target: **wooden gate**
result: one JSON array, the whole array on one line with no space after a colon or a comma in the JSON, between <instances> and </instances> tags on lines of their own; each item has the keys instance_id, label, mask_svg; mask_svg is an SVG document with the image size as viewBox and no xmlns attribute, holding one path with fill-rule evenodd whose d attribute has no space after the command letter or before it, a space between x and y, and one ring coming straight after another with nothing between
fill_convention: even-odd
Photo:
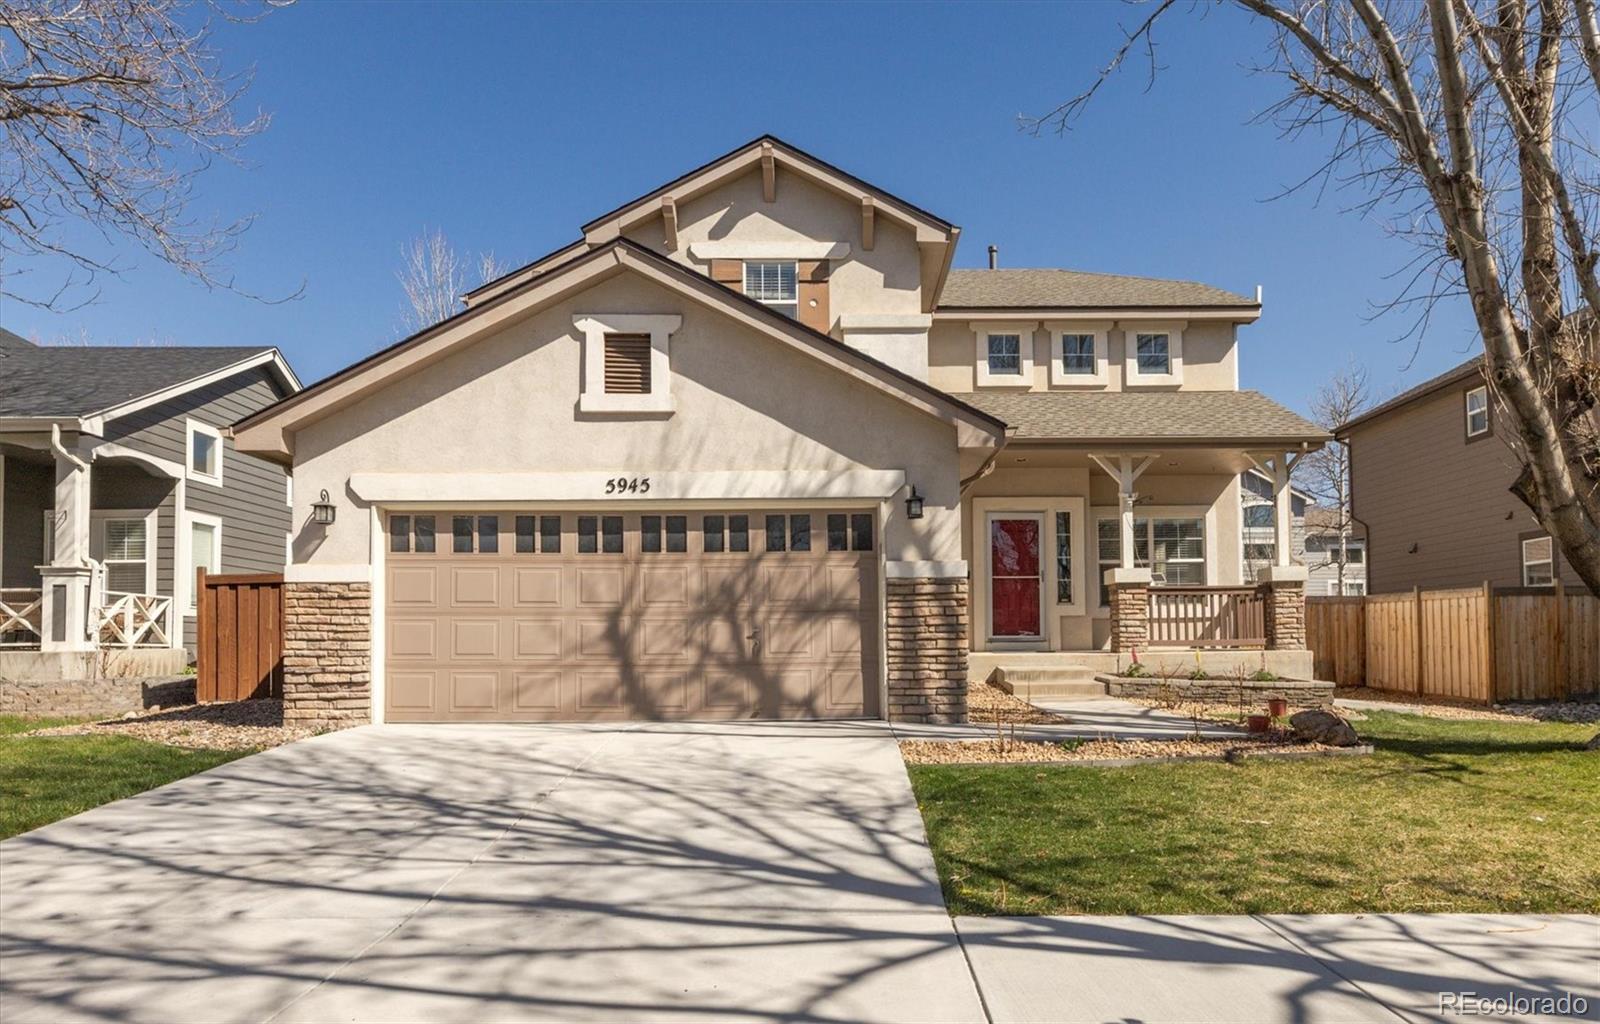
<instances>
[{"instance_id":1,"label":"wooden gate","mask_svg":"<svg viewBox=\"0 0 1600 1024\"><path fill-rule=\"evenodd\" d=\"M282 574L207 575L202 568L197 574L197 700L201 702L225 701L282 696L282 647L283 619Z\"/></svg>"}]
</instances>

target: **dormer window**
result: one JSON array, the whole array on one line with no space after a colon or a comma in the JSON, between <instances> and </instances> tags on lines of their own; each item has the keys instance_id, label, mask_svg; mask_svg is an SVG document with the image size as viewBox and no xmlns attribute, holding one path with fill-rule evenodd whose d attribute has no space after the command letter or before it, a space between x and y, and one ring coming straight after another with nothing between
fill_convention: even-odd
<instances>
[{"instance_id":1,"label":"dormer window","mask_svg":"<svg viewBox=\"0 0 1600 1024\"><path fill-rule=\"evenodd\" d=\"M743 266L744 278L744 294L792 318L799 318L797 263L793 261L746 261Z\"/></svg>"},{"instance_id":2,"label":"dormer window","mask_svg":"<svg viewBox=\"0 0 1600 1024\"><path fill-rule=\"evenodd\" d=\"M995 375L1021 375L1021 335L992 333L987 336L989 373Z\"/></svg>"},{"instance_id":3,"label":"dormer window","mask_svg":"<svg viewBox=\"0 0 1600 1024\"><path fill-rule=\"evenodd\" d=\"M669 345L671 334L681 326L681 317L674 314L606 314L577 314L572 321L581 334L581 375L579 412L595 414L670 414L673 410Z\"/></svg>"}]
</instances>

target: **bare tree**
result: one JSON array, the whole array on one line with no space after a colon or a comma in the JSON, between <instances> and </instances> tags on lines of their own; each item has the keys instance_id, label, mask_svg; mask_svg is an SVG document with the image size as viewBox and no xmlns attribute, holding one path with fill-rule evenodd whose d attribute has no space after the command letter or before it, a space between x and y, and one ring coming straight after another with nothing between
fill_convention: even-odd
<instances>
[{"instance_id":1,"label":"bare tree","mask_svg":"<svg viewBox=\"0 0 1600 1024\"><path fill-rule=\"evenodd\" d=\"M402 333L409 334L427 328L459 312L461 296L470 287L466 261L454 249L441 231L424 229L423 233L401 248L402 266L396 275L405 294L407 306L402 312ZM504 271L491 251L479 254L474 262L477 278L471 284L485 283L502 275Z\"/></svg>"},{"instance_id":2,"label":"bare tree","mask_svg":"<svg viewBox=\"0 0 1600 1024\"><path fill-rule=\"evenodd\" d=\"M1600 319L1599 175L1590 128L1600 96L1600 36L1590 0L1222 0L1246 12L1271 38L1270 52L1260 69L1283 78L1288 95L1268 113L1290 138L1332 143L1323 172L1309 180L1345 186L1361 194L1354 211L1384 217L1391 231L1416 245L1408 286L1389 306L1414 310L1421 325L1436 301L1463 296L1469 300L1484 347L1486 375L1511 427L1524 470L1513 491L1526 502L1592 592L1600 595ZM1065 131L1086 110L1096 92L1130 55L1143 50L1155 74L1154 29L1177 5L1176 0L1157 0L1089 88L1042 117L1024 120L1024 129Z\"/></svg>"},{"instance_id":3,"label":"bare tree","mask_svg":"<svg viewBox=\"0 0 1600 1024\"><path fill-rule=\"evenodd\" d=\"M112 250L118 238L132 241L205 286L237 289L221 263L251 219L216 224L191 213L194 178L218 157L234 159L240 146L268 126L264 113L237 120L234 111L251 80L248 74L226 74L211 44L208 7L183 0L8 0L0 6L0 296L56 310L93 300L97 275L122 271ZM63 229L73 223L89 224L105 243L103 249ZM46 267L60 267L60 273L23 288L21 279ZM252 14L251 2L230 7L229 18ZM275 3L255 4L257 15Z\"/></svg>"},{"instance_id":4,"label":"bare tree","mask_svg":"<svg viewBox=\"0 0 1600 1024\"><path fill-rule=\"evenodd\" d=\"M1332 567L1336 570L1338 593L1345 594L1345 574L1349 559L1348 542L1355 527L1350 498L1350 457L1348 448L1341 442L1336 441L1305 456L1297 468L1297 476L1300 484L1319 506L1330 511L1334 517L1331 525L1337 534L1337 549L1324 554L1322 561L1313 563L1308 549L1308 565L1312 568ZM1347 368L1324 383L1312 399L1310 411L1315 422L1330 431L1354 418L1368 406L1370 400L1367 370L1353 361Z\"/></svg>"}]
</instances>

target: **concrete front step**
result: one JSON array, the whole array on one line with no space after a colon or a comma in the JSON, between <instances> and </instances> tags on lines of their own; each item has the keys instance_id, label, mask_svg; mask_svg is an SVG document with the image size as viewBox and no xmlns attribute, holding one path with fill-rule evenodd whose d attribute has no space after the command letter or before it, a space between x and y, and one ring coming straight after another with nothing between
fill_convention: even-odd
<instances>
[{"instance_id":1,"label":"concrete front step","mask_svg":"<svg viewBox=\"0 0 1600 1024\"><path fill-rule=\"evenodd\" d=\"M1106 684L1095 679L1093 671L1081 666L1057 666L1038 668L1013 669L998 667L990 674L989 681L1004 690L1026 700L1048 697L1075 698L1083 699L1108 696L1108 688Z\"/></svg>"}]
</instances>

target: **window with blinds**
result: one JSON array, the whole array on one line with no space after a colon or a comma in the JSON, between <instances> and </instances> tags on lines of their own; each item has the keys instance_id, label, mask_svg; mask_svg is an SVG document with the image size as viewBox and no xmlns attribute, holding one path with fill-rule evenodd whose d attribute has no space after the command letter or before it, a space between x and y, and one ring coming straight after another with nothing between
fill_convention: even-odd
<instances>
[{"instance_id":1,"label":"window with blinds","mask_svg":"<svg viewBox=\"0 0 1600 1024\"><path fill-rule=\"evenodd\" d=\"M649 394L651 390L651 337L647 334L607 334L604 339L604 391L608 394Z\"/></svg>"},{"instance_id":2,"label":"window with blinds","mask_svg":"<svg viewBox=\"0 0 1600 1024\"><path fill-rule=\"evenodd\" d=\"M797 318L799 313L797 264L792 261L746 261L744 265L744 292L749 297L770 306L792 318Z\"/></svg>"},{"instance_id":3,"label":"window with blinds","mask_svg":"<svg viewBox=\"0 0 1600 1024\"><path fill-rule=\"evenodd\" d=\"M104 541L103 561L106 568L106 589L113 592L142 594L147 591L147 562L146 522L142 519L119 519L103 521Z\"/></svg>"}]
</instances>

